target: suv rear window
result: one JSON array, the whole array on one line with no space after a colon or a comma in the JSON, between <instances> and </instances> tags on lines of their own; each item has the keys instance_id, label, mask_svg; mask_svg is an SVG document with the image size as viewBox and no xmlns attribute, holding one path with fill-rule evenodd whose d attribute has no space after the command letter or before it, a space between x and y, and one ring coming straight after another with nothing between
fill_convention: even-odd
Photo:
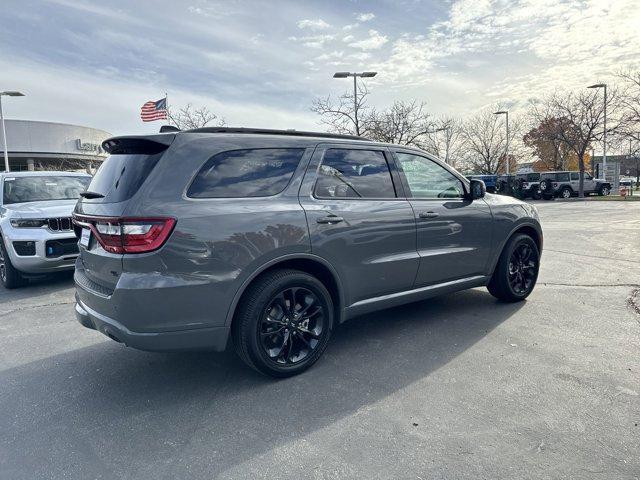
<instances>
[{"instance_id":1,"label":"suv rear window","mask_svg":"<svg viewBox=\"0 0 640 480\"><path fill-rule=\"evenodd\" d=\"M86 191L100 195L103 197L83 200L95 203L112 203L121 202L130 199L137 191L148 176L162 155L162 153L152 155L144 154L113 154L104 161L94 176Z\"/></svg>"},{"instance_id":2,"label":"suv rear window","mask_svg":"<svg viewBox=\"0 0 640 480\"><path fill-rule=\"evenodd\" d=\"M222 152L209 159L200 170L189 187L187 195L192 198L220 198L259 197L272 196L282 192L288 184L304 153L305 148L280 148L278 149L248 149Z\"/></svg>"}]
</instances>

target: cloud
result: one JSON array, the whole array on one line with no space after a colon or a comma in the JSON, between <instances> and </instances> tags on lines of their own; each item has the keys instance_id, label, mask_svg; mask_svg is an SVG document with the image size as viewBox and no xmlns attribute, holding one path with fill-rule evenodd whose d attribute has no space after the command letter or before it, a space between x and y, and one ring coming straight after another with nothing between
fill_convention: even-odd
<instances>
[{"instance_id":1,"label":"cloud","mask_svg":"<svg viewBox=\"0 0 640 480\"><path fill-rule=\"evenodd\" d=\"M358 27L359 25L359 23L355 23L353 24L348 24L343 26L342 29L345 31L350 31Z\"/></svg>"},{"instance_id":2,"label":"cloud","mask_svg":"<svg viewBox=\"0 0 640 480\"><path fill-rule=\"evenodd\" d=\"M371 13L359 13L356 18L360 22L367 22L375 18L375 14Z\"/></svg>"},{"instance_id":3,"label":"cloud","mask_svg":"<svg viewBox=\"0 0 640 480\"><path fill-rule=\"evenodd\" d=\"M297 22L297 26L301 29L307 29L316 31L317 30L322 30L330 28L330 24L321 19L304 19Z\"/></svg>"},{"instance_id":4,"label":"cloud","mask_svg":"<svg viewBox=\"0 0 640 480\"><path fill-rule=\"evenodd\" d=\"M325 46L326 43L334 39L336 35L330 35L315 35L299 37L293 36L288 37L289 40L300 43L306 47L315 48L319 49Z\"/></svg>"},{"instance_id":5,"label":"cloud","mask_svg":"<svg viewBox=\"0 0 640 480\"><path fill-rule=\"evenodd\" d=\"M387 36L381 35L378 31L374 30L368 30L369 37L365 39L355 42L348 44L352 47L357 48L364 50L375 50L380 48L389 41L388 40Z\"/></svg>"},{"instance_id":6,"label":"cloud","mask_svg":"<svg viewBox=\"0 0 640 480\"><path fill-rule=\"evenodd\" d=\"M343 37L342 41L347 43L351 42L356 39L355 38L353 35L348 35L344 37Z\"/></svg>"},{"instance_id":7,"label":"cloud","mask_svg":"<svg viewBox=\"0 0 640 480\"><path fill-rule=\"evenodd\" d=\"M342 58L344 56L344 52L342 51L331 51L333 52L325 53L317 57L316 56L316 60L321 61L333 60Z\"/></svg>"}]
</instances>

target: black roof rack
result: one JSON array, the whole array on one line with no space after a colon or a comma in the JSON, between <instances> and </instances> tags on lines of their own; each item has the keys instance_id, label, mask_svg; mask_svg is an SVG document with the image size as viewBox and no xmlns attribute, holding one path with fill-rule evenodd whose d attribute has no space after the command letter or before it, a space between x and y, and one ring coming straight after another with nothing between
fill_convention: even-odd
<instances>
[{"instance_id":1,"label":"black roof rack","mask_svg":"<svg viewBox=\"0 0 640 480\"><path fill-rule=\"evenodd\" d=\"M203 127L184 131L182 133L221 133L244 134L253 134L276 135L291 136L314 137L368 141L372 141L369 139L361 136L337 134L322 132L314 132L291 130L265 129L255 128L233 127Z\"/></svg>"}]
</instances>

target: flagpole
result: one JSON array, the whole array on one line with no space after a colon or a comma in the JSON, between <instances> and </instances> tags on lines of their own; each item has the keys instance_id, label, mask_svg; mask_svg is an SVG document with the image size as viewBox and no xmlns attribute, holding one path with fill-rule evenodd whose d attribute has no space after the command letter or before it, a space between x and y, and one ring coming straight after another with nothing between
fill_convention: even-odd
<instances>
[{"instance_id":1,"label":"flagpole","mask_svg":"<svg viewBox=\"0 0 640 480\"><path fill-rule=\"evenodd\" d=\"M169 113L168 96L167 92L165 92L165 107L167 115L167 123L169 126L171 121L170 118Z\"/></svg>"}]
</instances>

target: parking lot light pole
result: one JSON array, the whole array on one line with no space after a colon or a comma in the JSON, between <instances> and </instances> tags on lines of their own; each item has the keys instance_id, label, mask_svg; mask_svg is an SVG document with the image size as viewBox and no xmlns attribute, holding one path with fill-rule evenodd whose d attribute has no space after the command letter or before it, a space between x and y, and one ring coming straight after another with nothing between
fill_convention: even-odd
<instances>
[{"instance_id":1,"label":"parking lot light pole","mask_svg":"<svg viewBox=\"0 0 640 480\"><path fill-rule=\"evenodd\" d=\"M509 153L509 112L505 110L494 112L495 115L506 115L506 140L505 151L506 171L506 175L510 174L510 164L508 155Z\"/></svg>"},{"instance_id":2,"label":"parking lot light pole","mask_svg":"<svg viewBox=\"0 0 640 480\"><path fill-rule=\"evenodd\" d=\"M360 135L359 125L358 118L358 110L357 87L357 77L366 78L370 78L376 76L378 72L363 72L359 73L355 72L337 72L333 74L333 78L344 78L353 77L354 97L354 120L356 131L356 135Z\"/></svg>"},{"instance_id":3,"label":"parking lot light pole","mask_svg":"<svg viewBox=\"0 0 640 480\"><path fill-rule=\"evenodd\" d=\"M607 85L604 83L599 83L586 87L590 89L595 89L604 88L604 127L603 136L603 160L602 162L603 166L602 179L606 181L606 164L607 156L606 158L607 146Z\"/></svg>"},{"instance_id":4,"label":"parking lot light pole","mask_svg":"<svg viewBox=\"0 0 640 480\"><path fill-rule=\"evenodd\" d=\"M8 154L7 139L5 125L4 117L2 107L2 96L24 96L24 94L20 92L16 91L5 91L0 93L0 121L2 125L2 130L4 150L4 155L5 171L8 172L10 171L8 158Z\"/></svg>"}]
</instances>

